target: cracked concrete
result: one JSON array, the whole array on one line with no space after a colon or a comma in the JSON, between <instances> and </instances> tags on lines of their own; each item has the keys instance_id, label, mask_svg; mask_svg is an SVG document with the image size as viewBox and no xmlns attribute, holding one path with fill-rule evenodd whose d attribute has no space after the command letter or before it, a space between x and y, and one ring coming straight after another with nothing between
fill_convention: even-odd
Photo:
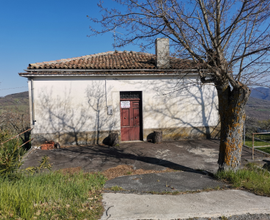
<instances>
[{"instance_id":1,"label":"cracked concrete","mask_svg":"<svg viewBox=\"0 0 270 220\"><path fill-rule=\"evenodd\" d=\"M218 158L219 144L219 140L181 140L183 141L167 142L159 144L154 144L146 142L141 142L121 143L119 147L114 148L103 145L85 146L74 146L51 150L37 150L33 151L24 158L24 163L21 169L38 165L43 156L48 156L53 165L52 169L57 170L67 168L81 167L85 171L103 171L109 168L125 164L133 166L134 169L157 170L163 170L167 168L171 168L177 170L195 170L199 169L214 173L215 173L218 168L217 162ZM251 158L250 152L243 148L242 162Z\"/></svg>"},{"instance_id":2,"label":"cracked concrete","mask_svg":"<svg viewBox=\"0 0 270 220\"><path fill-rule=\"evenodd\" d=\"M214 173L218 166L216 163L218 156L218 140L182 140L184 141L170 142L166 142L159 144L154 144L145 142L125 143L121 143L119 148L115 148L104 146L74 146L58 149L44 151L42 150L35 150L25 158L23 168L37 165L43 156L49 156L50 160L53 165L53 170L57 170L66 168L79 167L86 171L103 171L107 169L122 164L132 165L134 169L161 170L168 168L172 168L177 170L196 169L203 169ZM191 156L193 160L189 160Z\"/></svg>"},{"instance_id":3,"label":"cracked concrete","mask_svg":"<svg viewBox=\"0 0 270 220\"><path fill-rule=\"evenodd\" d=\"M111 220L129 220L148 219L155 220L153 219L166 220L172 219L207 218L218 217L223 216L244 215L248 213L251 214L270 213L270 198L266 197L258 196L248 192L237 190L226 190L222 191L218 191L204 192L192 194L174 195L149 195L123 194L105 193L103 196L103 200L105 207L105 211L101 219L102 220L108 219Z\"/></svg>"},{"instance_id":4,"label":"cracked concrete","mask_svg":"<svg viewBox=\"0 0 270 220\"><path fill-rule=\"evenodd\" d=\"M172 192L170 193L178 192L195 191L208 189L213 188L221 188L226 187L225 183L218 181L214 179L210 176L202 172L198 171L177 171L179 172L159 173L146 174L140 175L124 176L113 179L106 182L105 187L106 189L110 189L111 187L116 186L120 187L125 191L120 191L117 193L131 193L147 193L151 192L158 193L165 193Z\"/></svg>"}]
</instances>

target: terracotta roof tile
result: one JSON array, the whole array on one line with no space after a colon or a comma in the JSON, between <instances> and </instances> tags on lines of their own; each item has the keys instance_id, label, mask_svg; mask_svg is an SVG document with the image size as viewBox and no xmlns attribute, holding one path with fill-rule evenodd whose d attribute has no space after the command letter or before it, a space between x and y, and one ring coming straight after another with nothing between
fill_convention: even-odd
<instances>
[{"instance_id":1,"label":"terracotta roof tile","mask_svg":"<svg viewBox=\"0 0 270 220\"><path fill-rule=\"evenodd\" d=\"M31 70L38 69L102 69L106 70L111 69L156 69L155 61L156 57L155 55L147 53L135 52L129 51L131 52L123 51L124 52L119 51L115 52L110 50L109 52L101 53L66 59L54 60L56 61L42 62L29 64L27 69ZM171 69L179 69L188 68L188 66L192 65L192 62L188 60L183 60L171 58Z\"/></svg>"},{"instance_id":2,"label":"terracotta roof tile","mask_svg":"<svg viewBox=\"0 0 270 220\"><path fill-rule=\"evenodd\" d=\"M101 53L66 59L62 59L53 61L36 63L29 64L27 72L19 73L20 76L26 76L38 75L42 76L47 75L94 75L113 75L118 74L122 75L147 74L162 74L175 73L175 70L182 69L193 71L193 70L197 65L190 60L183 60L176 58L170 58L170 69L165 70L156 68L156 56L153 54L129 51L108 51L110 52Z\"/></svg>"}]
</instances>

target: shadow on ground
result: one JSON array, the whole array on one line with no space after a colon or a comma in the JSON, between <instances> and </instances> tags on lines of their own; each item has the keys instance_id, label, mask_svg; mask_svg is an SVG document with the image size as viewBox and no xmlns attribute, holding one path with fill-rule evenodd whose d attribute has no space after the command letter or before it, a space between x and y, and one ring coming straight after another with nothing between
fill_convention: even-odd
<instances>
[{"instance_id":1,"label":"shadow on ground","mask_svg":"<svg viewBox=\"0 0 270 220\"><path fill-rule=\"evenodd\" d=\"M183 141L167 142L156 144L145 142L138 142L122 143L119 147L115 148L104 145L86 146L72 146L59 149L49 150L45 151L41 150L36 150L26 156L22 168L25 168L38 165L43 156L48 156L54 170L69 168L80 167L87 172L92 172L103 171L119 165L128 165L132 166L134 170L140 169L149 170L163 170L168 168L181 171L196 172L199 170L205 170L212 173L216 172L218 168L217 159L218 161L218 156L219 140L181 140ZM243 149L243 161L247 158L251 157L250 153L247 149Z\"/></svg>"}]
</instances>

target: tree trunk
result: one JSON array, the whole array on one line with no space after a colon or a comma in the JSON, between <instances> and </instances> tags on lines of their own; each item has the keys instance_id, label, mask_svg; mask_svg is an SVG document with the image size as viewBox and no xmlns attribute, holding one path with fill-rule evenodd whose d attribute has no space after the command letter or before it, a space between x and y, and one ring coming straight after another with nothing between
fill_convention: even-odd
<instances>
[{"instance_id":1,"label":"tree trunk","mask_svg":"<svg viewBox=\"0 0 270 220\"><path fill-rule=\"evenodd\" d=\"M219 153L219 157L218 162L220 170L226 170L230 169L233 170L237 170L241 162L242 145L243 137L243 127L245 120L245 106L248 100L250 93L249 87L242 85L238 88L233 88L232 91L229 85L222 86L216 86L218 92L219 104L219 111L221 123L220 148Z\"/></svg>"}]
</instances>

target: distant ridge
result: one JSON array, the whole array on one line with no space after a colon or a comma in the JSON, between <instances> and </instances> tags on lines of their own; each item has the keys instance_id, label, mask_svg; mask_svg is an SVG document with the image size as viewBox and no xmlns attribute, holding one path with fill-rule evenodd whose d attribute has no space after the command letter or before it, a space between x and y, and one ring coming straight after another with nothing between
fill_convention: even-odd
<instances>
[{"instance_id":1,"label":"distant ridge","mask_svg":"<svg viewBox=\"0 0 270 220\"><path fill-rule=\"evenodd\" d=\"M269 88L261 87L255 87L257 88L253 88L251 89L251 93L250 97L261 99L266 100L270 100L270 90Z\"/></svg>"},{"instance_id":2,"label":"distant ridge","mask_svg":"<svg viewBox=\"0 0 270 220\"><path fill-rule=\"evenodd\" d=\"M4 97L0 97L0 109L4 109L8 107L19 107L28 108L29 104L29 102L28 91L24 92L18 93L8 95Z\"/></svg>"},{"instance_id":3,"label":"distant ridge","mask_svg":"<svg viewBox=\"0 0 270 220\"><path fill-rule=\"evenodd\" d=\"M247 117L249 117L255 119L256 121L269 120L270 118L270 100L267 100L258 98L250 97L247 103L245 108Z\"/></svg>"}]
</instances>

